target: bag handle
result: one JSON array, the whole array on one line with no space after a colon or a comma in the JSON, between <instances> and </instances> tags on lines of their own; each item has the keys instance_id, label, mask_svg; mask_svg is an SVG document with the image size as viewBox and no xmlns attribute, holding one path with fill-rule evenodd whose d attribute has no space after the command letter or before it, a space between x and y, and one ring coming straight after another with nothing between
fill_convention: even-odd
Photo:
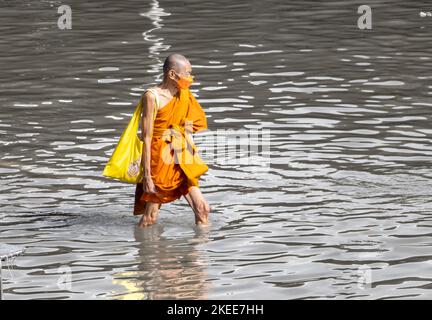
<instances>
[{"instance_id":1,"label":"bag handle","mask_svg":"<svg viewBox=\"0 0 432 320\"><path fill-rule=\"evenodd\" d=\"M156 105L157 109L156 107L156 112L154 114L154 119L152 120L155 120L157 113L159 109L160 104L159 101L159 96L156 90L151 88L148 88L150 89L146 89L151 92L152 92L155 97Z\"/></svg>"},{"instance_id":2,"label":"bag handle","mask_svg":"<svg viewBox=\"0 0 432 320\"><path fill-rule=\"evenodd\" d=\"M159 107L159 96L156 90L151 88L149 88L145 91L149 91L153 93L155 97L156 106L156 110L155 110L153 118L153 122L155 121ZM141 99L140 103L136 111L136 113L137 113L141 114L143 110L142 109L143 104ZM142 140L142 139L143 138L139 139ZM138 131L138 126L137 129ZM142 128L141 129L142 131Z\"/></svg>"}]
</instances>

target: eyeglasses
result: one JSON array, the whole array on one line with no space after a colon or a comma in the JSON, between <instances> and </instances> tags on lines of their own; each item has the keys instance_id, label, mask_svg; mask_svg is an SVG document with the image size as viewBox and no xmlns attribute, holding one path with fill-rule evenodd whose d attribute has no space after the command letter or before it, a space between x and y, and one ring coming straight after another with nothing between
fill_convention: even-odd
<instances>
[{"instance_id":1,"label":"eyeglasses","mask_svg":"<svg viewBox=\"0 0 432 320\"><path fill-rule=\"evenodd\" d=\"M187 77L191 76L194 77L193 73L191 72L186 72L185 74L181 73L174 72L178 75L181 75Z\"/></svg>"}]
</instances>

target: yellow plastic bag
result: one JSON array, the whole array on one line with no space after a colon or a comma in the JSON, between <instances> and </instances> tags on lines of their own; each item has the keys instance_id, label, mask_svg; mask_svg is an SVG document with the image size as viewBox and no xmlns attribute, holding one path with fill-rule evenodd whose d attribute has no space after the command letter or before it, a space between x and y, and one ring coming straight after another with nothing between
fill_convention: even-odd
<instances>
[{"instance_id":1,"label":"yellow plastic bag","mask_svg":"<svg viewBox=\"0 0 432 320\"><path fill-rule=\"evenodd\" d=\"M136 184L142 182L143 178L143 172L141 163L142 159L143 146L144 144L137 134L142 111L143 107L141 98L135 111L128 125L124 131L111 157L106 165L102 174L107 177L130 183ZM159 102L156 95L151 89L147 89L154 93L156 97L156 101L157 111L159 108ZM156 117L157 112L154 112L154 117L153 122Z\"/></svg>"}]
</instances>

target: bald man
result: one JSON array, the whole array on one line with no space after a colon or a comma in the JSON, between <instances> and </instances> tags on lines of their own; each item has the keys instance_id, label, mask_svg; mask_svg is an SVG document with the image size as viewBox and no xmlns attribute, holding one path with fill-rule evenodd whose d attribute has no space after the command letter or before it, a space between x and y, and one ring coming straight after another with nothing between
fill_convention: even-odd
<instances>
[{"instance_id":1,"label":"bald man","mask_svg":"<svg viewBox=\"0 0 432 320\"><path fill-rule=\"evenodd\" d=\"M181 119L181 112L189 118L194 120L188 132L194 133L207 128L205 113L190 92L188 88L192 80L192 68L188 59L182 55L174 53L169 55L166 59L163 66L163 81L152 89L157 91L159 98L159 110L155 103L155 97L152 92L148 91L143 95L143 114L141 126L144 145L142 164L144 176L143 182L136 185L134 215L142 215L138 225L142 228L156 223L161 203L167 203L184 196L194 213L196 225L207 225L210 211L210 206L199 189L198 180L194 181L188 179L181 170L179 164L170 167L160 160L160 147L156 144L164 142L156 136L163 128L156 127L169 125L170 119ZM153 121L154 112L158 113L157 118ZM180 98L180 89L183 96Z\"/></svg>"}]
</instances>

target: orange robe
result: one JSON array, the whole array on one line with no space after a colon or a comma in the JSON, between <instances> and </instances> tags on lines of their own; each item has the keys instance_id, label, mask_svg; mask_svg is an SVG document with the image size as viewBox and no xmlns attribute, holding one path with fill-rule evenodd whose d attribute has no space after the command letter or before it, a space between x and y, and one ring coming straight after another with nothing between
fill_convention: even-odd
<instances>
[{"instance_id":1,"label":"orange robe","mask_svg":"<svg viewBox=\"0 0 432 320\"><path fill-rule=\"evenodd\" d=\"M147 201L158 203L166 203L171 202L187 194L192 186L199 186L198 179L188 179L177 161L167 161L167 157L174 158L174 151L166 144L170 143L162 136L167 133L166 129L176 125L183 128L187 122L191 121L190 132L195 133L199 131L207 129L207 122L205 113L202 108L189 89L179 89L176 95L164 106L158 110L154 123L153 134L151 145L151 176L155 186L156 194L145 193L143 183L137 183L135 192L134 215L139 215L144 213L145 205Z\"/></svg>"}]
</instances>

